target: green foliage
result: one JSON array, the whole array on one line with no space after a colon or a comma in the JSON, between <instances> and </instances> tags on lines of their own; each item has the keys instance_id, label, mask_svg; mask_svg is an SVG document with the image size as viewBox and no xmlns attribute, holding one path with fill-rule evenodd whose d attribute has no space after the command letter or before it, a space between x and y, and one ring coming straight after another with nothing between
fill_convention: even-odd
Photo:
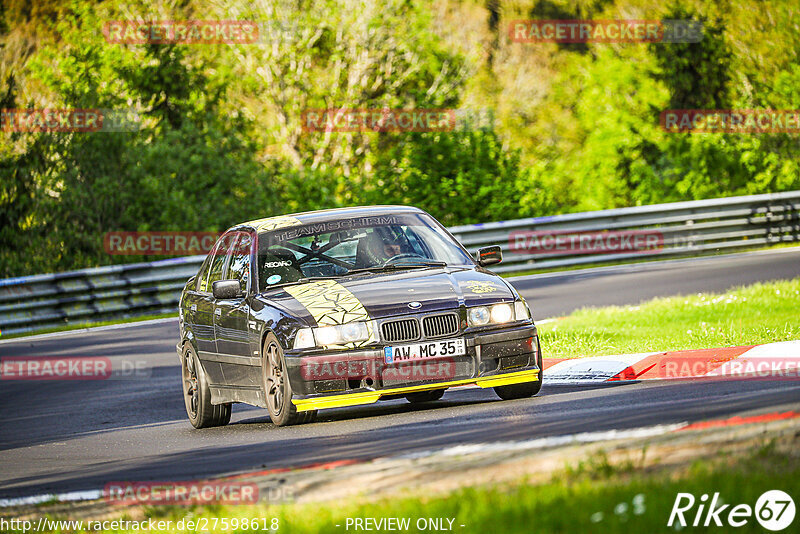
<instances>
[{"instance_id":1,"label":"green foliage","mask_svg":"<svg viewBox=\"0 0 800 534\"><path fill-rule=\"evenodd\" d=\"M699 42L683 43L677 42L665 47L663 43L652 43L648 46L662 70L657 77L668 89L670 94L669 109L724 109L730 107L729 88L731 69L731 50L726 41L723 23L720 19L710 21L705 17L698 17L682 6L675 6L667 13L665 18L671 20L697 20L703 23L703 38Z\"/></svg>"},{"instance_id":2,"label":"green foliage","mask_svg":"<svg viewBox=\"0 0 800 534\"><path fill-rule=\"evenodd\" d=\"M244 133L247 123L241 118L227 118L218 111L225 94L203 74L204 65L190 66L180 48L151 46L135 50L109 46L93 34L100 21L88 7L76 4L72 16L59 21L58 28L66 42L80 45L43 49L27 66L42 83L60 97L64 108L109 108L132 107L142 114L141 128L135 132L31 134L25 151L4 160L3 200L8 199L8 208L3 210L2 271L9 274L64 269L110 262L102 247L104 233L119 230L219 230L240 221L275 209L275 185L266 166L256 163L256 147Z\"/></svg>"},{"instance_id":3,"label":"green foliage","mask_svg":"<svg viewBox=\"0 0 800 534\"><path fill-rule=\"evenodd\" d=\"M103 233L126 230L218 231L247 218L332 207L378 203L418 204L448 225L567 212L800 188L800 136L788 134L675 134L661 130L657 115L666 108L800 108L800 40L790 2L750 0L718 3L682 0L668 4L646 0L540 0L519 3L401 0L308 0L303 2L227 0L210 6L198 0L152 4L148 2L27 2L15 0L0 8L0 103L1 107L134 109L142 119L139 131L111 133L0 133L0 277L147 259L103 253ZM705 36L699 43L609 44L522 44L509 42L505 30L510 20L522 18L692 19L704 22ZM304 109L445 108L494 110L497 122L483 129L433 133L308 133L301 128ZM107 43L101 30L107 20L237 19L263 22L261 43L236 45L127 45Z\"/></svg>"},{"instance_id":4,"label":"green foliage","mask_svg":"<svg viewBox=\"0 0 800 534\"><path fill-rule=\"evenodd\" d=\"M576 57L570 68L564 71L554 87L554 99L561 106L570 106L573 120L561 127L574 130L568 134L576 141L542 152L547 164L537 172L543 181L551 181L563 206L567 205L576 211L603 209L641 204L642 192L650 189L657 172L649 160L658 150L656 145L663 135L653 117L657 117L667 98L667 93L653 77L656 67L651 57L643 53L642 49L613 50L609 48L600 48L594 58L584 55ZM574 91L575 83L581 90Z\"/></svg>"},{"instance_id":5,"label":"green foliage","mask_svg":"<svg viewBox=\"0 0 800 534\"><path fill-rule=\"evenodd\" d=\"M398 137L397 142L376 163L374 173L376 180L372 189L365 192L364 197L370 203L416 205L435 215L444 225L451 225L514 218L523 213L544 214L547 208L542 202L529 209L520 204L523 183L529 187L530 182L520 165L518 154L504 150L500 140L493 131L470 131L455 133L417 133Z\"/></svg>"}]
</instances>

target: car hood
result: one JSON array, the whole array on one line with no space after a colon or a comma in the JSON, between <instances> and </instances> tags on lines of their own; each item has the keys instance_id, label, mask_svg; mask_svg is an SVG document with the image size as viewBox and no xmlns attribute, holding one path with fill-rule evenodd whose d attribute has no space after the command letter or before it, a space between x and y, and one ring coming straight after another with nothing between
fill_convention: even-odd
<instances>
[{"instance_id":1,"label":"car hood","mask_svg":"<svg viewBox=\"0 0 800 534\"><path fill-rule=\"evenodd\" d=\"M514 300L516 295L501 277L482 269L433 268L429 269L359 275L331 280L323 280L268 290L259 296L265 303L279 308L290 315L314 325L318 323L339 324L368 318L375 319L411 313L423 313L456 308L461 305L472 306ZM419 308L410 308L409 303L420 303Z\"/></svg>"}]
</instances>

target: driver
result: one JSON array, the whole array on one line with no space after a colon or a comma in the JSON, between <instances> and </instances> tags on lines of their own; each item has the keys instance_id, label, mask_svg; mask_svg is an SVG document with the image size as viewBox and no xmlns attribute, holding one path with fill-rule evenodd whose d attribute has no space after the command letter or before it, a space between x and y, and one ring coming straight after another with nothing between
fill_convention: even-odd
<instances>
[{"instance_id":1,"label":"driver","mask_svg":"<svg viewBox=\"0 0 800 534\"><path fill-rule=\"evenodd\" d=\"M403 248L399 243L388 237L378 238L377 234L372 234L373 238L369 240L368 255L372 264L377 265L382 265L385 261L403 253Z\"/></svg>"},{"instance_id":2,"label":"driver","mask_svg":"<svg viewBox=\"0 0 800 534\"><path fill-rule=\"evenodd\" d=\"M389 259L402 254L402 248L400 244L391 241L387 239L383 239L383 252L387 259Z\"/></svg>"}]
</instances>

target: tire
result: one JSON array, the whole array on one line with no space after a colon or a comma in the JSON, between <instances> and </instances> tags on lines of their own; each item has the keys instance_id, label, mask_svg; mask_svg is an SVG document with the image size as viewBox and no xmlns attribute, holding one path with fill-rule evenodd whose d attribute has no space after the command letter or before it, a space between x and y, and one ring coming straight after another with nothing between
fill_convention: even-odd
<instances>
[{"instance_id":1,"label":"tire","mask_svg":"<svg viewBox=\"0 0 800 534\"><path fill-rule=\"evenodd\" d=\"M197 429L210 427L227 425L230 421L232 408L230 403L212 405L211 400L211 393L204 370L190 344L186 344L183 355L182 376L184 400L187 415L192 425Z\"/></svg>"},{"instance_id":2,"label":"tire","mask_svg":"<svg viewBox=\"0 0 800 534\"><path fill-rule=\"evenodd\" d=\"M444 395L445 389L437 389L439 390L424 391L410 394L405 397L410 403L415 404L428 402L432 402L438 400Z\"/></svg>"},{"instance_id":3,"label":"tire","mask_svg":"<svg viewBox=\"0 0 800 534\"><path fill-rule=\"evenodd\" d=\"M262 352L262 385L268 412L271 420L277 426L286 426L313 422L316 418L317 410L298 412L295 405L291 402L292 396L292 391L287 375L283 351L274 334L270 333L265 339Z\"/></svg>"},{"instance_id":4,"label":"tire","mask_svg":"<svg viewBox=\"0 0 800 534\"><path fill-rule=\"evenodd\" d=\"M543 360L538 338L536 336L537 350L537 362L539 369L538 377L536 381L497 387L493 388L496 394L503 400L510 400L528 398L538 394L542 388L543 370Z\"/></svg>"}]
</instances>

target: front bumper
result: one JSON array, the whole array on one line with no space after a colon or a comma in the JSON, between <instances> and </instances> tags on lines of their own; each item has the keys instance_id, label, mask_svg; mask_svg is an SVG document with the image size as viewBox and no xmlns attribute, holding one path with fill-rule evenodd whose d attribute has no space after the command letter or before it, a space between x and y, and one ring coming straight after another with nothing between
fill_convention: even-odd
<instances>
[{"instance_id":1,"label":"front bumper","mask_svg":"<svg viewBox=\"0 0 800 534\"><path fill-rule=\"evenodd\" d=\"M476 385L482 388L486 388L535 381L539 378L540 369L536 368L522 371L504 373L488 376L453 381L432 383L370 391L359 391L347 394L322 396L299 399L294 398L292 401L298 411L303 411L368 404L376 402L382 397L399 396L417 392L434 390L464 385Z\"/></svg>"},{"instance_id":2,"label":"front bumper","mask_svg":"<svg viewBox=\"0 0 800 534\"><path fill-rule=\"evenodd\" d=\"M466 385L475 385L486 388L539 380L539 345L536 327L530 324L480 332L464 334L466 354L462 356L419 359L390 364L384 362L383 347L362 350L330 352L311 355L286 353L287 372L294 396L292 401L298 411L358 405L373 403L382 398L402 396L412 393Z\"/></svg>"}]
</instances>

